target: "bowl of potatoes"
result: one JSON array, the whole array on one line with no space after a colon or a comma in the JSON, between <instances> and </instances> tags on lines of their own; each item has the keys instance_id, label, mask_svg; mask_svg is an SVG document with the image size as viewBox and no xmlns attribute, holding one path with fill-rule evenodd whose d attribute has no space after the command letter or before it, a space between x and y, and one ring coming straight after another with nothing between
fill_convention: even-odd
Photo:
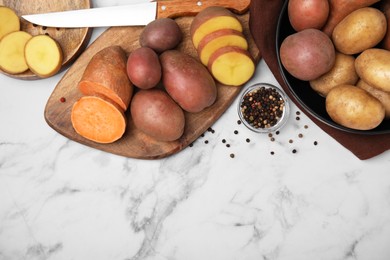
<instances>
[{"instance_id":1,"label":"bowl of potatoes","mask_svg":"<svg viewBox=\"0 0 390 260\"><path fill-rule=\"evenodd\" d=\"M286 84L293 95L303 108L317 119L330 126L343 131L359 134L381 134L390 133L390 6L389 1L368 0L359 2L359 6L355 6L346 0L334 0L332 4L327 0L291 0L285 2L281 11L277 26L276 37L276 50L280 71Z\"/></svg>"}]
</instances>

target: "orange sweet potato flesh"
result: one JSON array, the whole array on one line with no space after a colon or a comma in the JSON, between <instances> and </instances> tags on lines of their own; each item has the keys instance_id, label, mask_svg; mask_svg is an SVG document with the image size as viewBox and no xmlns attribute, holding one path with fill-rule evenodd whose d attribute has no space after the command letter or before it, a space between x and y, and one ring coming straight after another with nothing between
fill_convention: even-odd
<instances>
[{"instance_id":1,"label":"orange sweet potato flesh","mask_svg":"<svg viewBox=\"0 0 390 260\"><path fill-rule=\"evenodd\" d=\"M329 0L330 7L330 11L329 15L328 20L322 30L324 32L329 36L331 36L333 31L334 27L349 14L357 9L369 6L377 2L379 2L379 0L353 0L355 1L347 0Z\"/></svg>"},{"instance_id":2,"label":"orange sweet potato flesh","mask_svg":"<svg viewBox=\"0 0 390 260\"><path fill-rule=\"evenodd\" d=\"M94 55L85 70L81 80L78 85L80 91L85 95L102 95L107 97L116 103L125 111L126 111L130 103L134 88L127 75L126 67L127 59L126 53L124 51L120 46L110 46L103 49Z\"/></svg>"},{"instance_id":3,"label":"orange sweet potato flesh","mask_svg":"<svg viewBox=\"0 0 390 260\"><path fill-rule=\"evenodd\" d=\"M122 137L125 131L127 122L123 110L115 103L109 99L103 96L83 96L73 105L71 113L71 120L73 128L77 133L85 138L98 143L110 143L114 142Z\"/></svg>"}]
</instances>

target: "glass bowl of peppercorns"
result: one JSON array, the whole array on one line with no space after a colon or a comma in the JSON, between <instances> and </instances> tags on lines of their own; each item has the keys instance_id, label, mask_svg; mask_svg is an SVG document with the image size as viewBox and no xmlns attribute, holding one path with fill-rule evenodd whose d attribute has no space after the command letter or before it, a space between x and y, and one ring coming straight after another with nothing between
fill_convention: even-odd
<instances>
[{"instance_id":1,"label":"glass bowl of peppercorns","mask_svg":"<svg viewBox=\"0 0 390 260\"><path fill-rule=\"evenodd\" d=\"M262 133L269 133L280 129L287 121L290 110L288 99L286 94L282 89L267 83L257 83L244 89L240 97L238 105L238 112L240 119L246 127L255 132Z\"/></svg>"}]
</instances>

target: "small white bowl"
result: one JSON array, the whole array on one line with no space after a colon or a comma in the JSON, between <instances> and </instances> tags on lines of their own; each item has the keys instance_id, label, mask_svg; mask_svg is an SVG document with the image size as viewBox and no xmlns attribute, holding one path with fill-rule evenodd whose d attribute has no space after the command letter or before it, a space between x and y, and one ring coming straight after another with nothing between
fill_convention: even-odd
<instances>
[{"instance_id":1,"label":"small white bowl","mask_svg":"<svg viewBox=\"0 0 390 260\"><path fill-rule=\"evenodd\" d=\"M238 112L240 119L245 126L251 130L258 133L268 133L276 131L283 127L287 120L290 112L290 105L286 94L282 89L273 85L266 83L256 83L256 84L246 87L239 98L238 107ZM270 110L269 106L273 107ZM271 99L268 98L272 95Z\"/></svg>"}]
</instances>

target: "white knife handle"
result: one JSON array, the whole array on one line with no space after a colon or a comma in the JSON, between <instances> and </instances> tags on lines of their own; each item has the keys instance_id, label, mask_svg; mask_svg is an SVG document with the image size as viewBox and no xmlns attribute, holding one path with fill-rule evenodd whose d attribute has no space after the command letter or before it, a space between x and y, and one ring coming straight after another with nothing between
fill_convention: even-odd
<instances>
[{"instance_id":1,"label":"white knife handle","mask_svg":"<svg viewBox=\"0 0 390 260\"><path fill-rule=\"evenodd\" d=\"M249 8L250 0L163 0L157 2L157 18L161 18L165 17L174 18L184 16L194 16L202 10L210 6L222 6L238 14L245 13Z\"/></svg>"}]
</instances>

